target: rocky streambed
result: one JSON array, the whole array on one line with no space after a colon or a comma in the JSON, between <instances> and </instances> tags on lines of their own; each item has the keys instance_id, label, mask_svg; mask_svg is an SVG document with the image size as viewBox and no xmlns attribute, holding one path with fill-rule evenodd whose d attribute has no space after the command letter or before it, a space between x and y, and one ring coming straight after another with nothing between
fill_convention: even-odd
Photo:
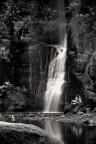
<instances>
[{"instance_id":1,"label":"rocky streambed","mask_svg":"<svg viewBox=\"0 0 96 144\"><path fill-rule=\"evenodd\" d=\"M71 114L55 113L46 113L38 112L34 113L28 112L30 113L26 112L28 113L15 113L11 112L13 113L1 113L0 115L0 119L1 121L21 123L31 123L31 121L47 121L51 120L59 122L70 123L85 124L90 124L90 123L94 125L96 125L96 113L85 113Z\"/></svg>"},{"instance_id":2,"label":"rocky streambed","mask_svg":"<svg viewBox=\"0 0 96 144\"><path fill-rule=\"evenodd\" d=\"M81 141L81 138L84 135L85 139L84 137L82 144L86 141L86 135L88 135L88 132L89 130L92 135L94 133L94 137L95 139L96 123L96 113L83 113L73 114L53 113L45 113L39 112L31 113L33 112L20 113L22 112L16 113L11 112L9 113L1 113L0 116L0 143L3 144L3 143L10 144L20 144L18 143L27 144L31 143L34 144L60 144L69 142L69 144L73 141L76 142L72 139L74 134L75 139L77 139L77 144ZM91 138L87 139L90 141ZM86 133L83 133L83 132L87 131L86 132ZM94 127L94 131L93 130ZM80 140L79 139L80 136Z\"/></svg>"}]
</instances>

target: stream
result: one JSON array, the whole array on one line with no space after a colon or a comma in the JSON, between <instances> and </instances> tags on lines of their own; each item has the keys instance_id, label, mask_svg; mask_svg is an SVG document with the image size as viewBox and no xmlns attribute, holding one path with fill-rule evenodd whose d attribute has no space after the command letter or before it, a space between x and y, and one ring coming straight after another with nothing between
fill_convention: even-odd
<instances>
[{"instance_id":1,"label":"stream","mask_svg":"<svg viewBox=\"0 0 96 144\"><path fill-rule=\"evenodd\" d=\"M68 123L60 122L52 120L42 121L38 121L39 120L35 121L31 121L32 123L33 124L40 127L41 128L47 131L51 136L56 138L59 139L59 140L64 142L64 144L96 144L96 127L86 126L78 124Z\"/></svg>"},{"instance_id":2,"label":"stream","mask_svg":"<svg viewBox=\"0 0 96 144\"><path fill-rule=\"evenodd\" d=\"M39 114L39 115L36 113L26 114L28 113L22 114L24 113L20 113L18 116L18 114L14 114L15 119L13 122L10 116L13 114L8 114L3 117L5 117L5 121L10 122L21 123L32 124L41 128L42 129L43 129L48 132L49 135L58 139L64 143L65 144L96 144L96 126L90 126L82 124L70 123L66 122L68 123L58 121L58 120L53 118L53 115L58 117L63 114Z\"/></svg>"}]
</instances>

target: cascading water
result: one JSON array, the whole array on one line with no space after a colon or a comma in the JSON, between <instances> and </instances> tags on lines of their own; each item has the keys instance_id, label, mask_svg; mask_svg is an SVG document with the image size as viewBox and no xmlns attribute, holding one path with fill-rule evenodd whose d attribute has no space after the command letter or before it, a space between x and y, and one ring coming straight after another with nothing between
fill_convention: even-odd
<instances>
[{"instance_id":1,"label":"cascading water","mask_svg":"<svg viewBox=\"0 0 96 144\"><path fill-rule=\"evenodd\" d=\"M55 56L51 62L50 61L48 75L47 88L45 94L45 105L44 112L58 112L59 108L60 99L63 89L63 85L65 82L65 64L66 56L67 42L67 38L65 35L64 44L64 45L59 47L59 48L56 49L56 50L58 54L56 57Z\"/></svg>"}]
</instances>

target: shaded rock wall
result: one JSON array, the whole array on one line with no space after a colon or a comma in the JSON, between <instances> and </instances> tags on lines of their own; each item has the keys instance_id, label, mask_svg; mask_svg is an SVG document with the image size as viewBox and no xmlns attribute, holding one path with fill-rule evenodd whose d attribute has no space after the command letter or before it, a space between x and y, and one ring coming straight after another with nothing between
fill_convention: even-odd
<instances>
[{"instance_id":1,"label":"shaded rock wall","mask_svg":"<svg viewBox=\"0 0 96 144\"><path fill-rule=\"evenodd\" d=\"M68 44L67 57L68 55L67 64L67 80L69 81L67 99L68 102L72 102L70 101L77 95L81 95L82 98L85 103L90 100L94 102L95 100L96 95L95 84L96 86L95 73L96 70L95 65L95 59L96 47L95 49L96 41L96 8L95 10L96 6L95 1L91 1L91 2L84 0L85 1L79 0L81 1L72 0L74 1L69 1L69 4L67 5L66 12L67 21L68 29Z\"/></svg>"},{"instance_id":2,"label":"shaded rock wall","mask_svg":"<svg viewBox=\"0 0 96 144\"><path fill-rule=\"evenodd\" d=\"M46 87L47 76L48 72L48 68L50 61L52 58L56 50L53 46L49 46L43 43L35 42L33 42L29 40L23 40L19 42L18 42L16 46L17 50L17 55L15 60L14 77L14 82L17 86L24 87L29 90L30 96L29 98L28 96L29 101L29 105L31 106L33 110L40 108L42 109L43 107L44 94Z\"/></svg>"}]
</instances>

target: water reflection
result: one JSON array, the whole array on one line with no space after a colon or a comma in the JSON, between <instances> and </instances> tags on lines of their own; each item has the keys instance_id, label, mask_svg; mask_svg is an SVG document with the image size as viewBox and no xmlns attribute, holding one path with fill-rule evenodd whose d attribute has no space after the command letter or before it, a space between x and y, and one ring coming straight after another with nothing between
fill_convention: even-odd
<instances>
[{"instance_id":1,"label":"water reflection","mask_svg":"<svg viewBox=\"0 0 96 144\"><path fill-rule=\"evenodd\" d=\"M45 121L45 129L51 136L56 138L60 140L62 140L62 135L59 123L58 123L55 121L49 120L51 121Z\"/></svg>"},{"instance_id":2,"label":"water reflection","mask_svg":"<svg viewBox=\"0 0 96 144\"><path fill-rule=\"evenodd\" d=\"M82 134L83 129L82 128L80 125L75 125L71 126L72 133L73 132L76 136L76 137L80 137Z\"/></svg>"},{"instance_id":3,"label":"water reflection","mask_svg":"<svg viewBox=\"0 0 96 144\"><path fill-rule=\"evenodd\" d=\"M96 126L91 126L76 124L66 123L55 121L50 118L52 120L46 119L40 120L34 119L34 121L32 117L23 118L22 116L21 118L15 117L15 121L16 123L20 123L33 124L45 130L49 133L50 136L55 137L60 140L64 142L64 144L96 144ZM12 122L12 119L8 119L8 118L7 116L6 121L11 122Z\"/></svg>"},{"instance_id":4,"label":"water reflection","mask_svg":"<svg viewBox=\"0 0 96 144\"><path fill-rule=\"evenodd\" d=\"M63 144L90 144L88 143L92 144L96 144L96 127L84 126L85 125L76 124L72 124L57 122L52 120L50 121L45 121L45 125L44 129L53 137L57 138L62 141L65 143Z\"/></svg>"}]
</instances>

